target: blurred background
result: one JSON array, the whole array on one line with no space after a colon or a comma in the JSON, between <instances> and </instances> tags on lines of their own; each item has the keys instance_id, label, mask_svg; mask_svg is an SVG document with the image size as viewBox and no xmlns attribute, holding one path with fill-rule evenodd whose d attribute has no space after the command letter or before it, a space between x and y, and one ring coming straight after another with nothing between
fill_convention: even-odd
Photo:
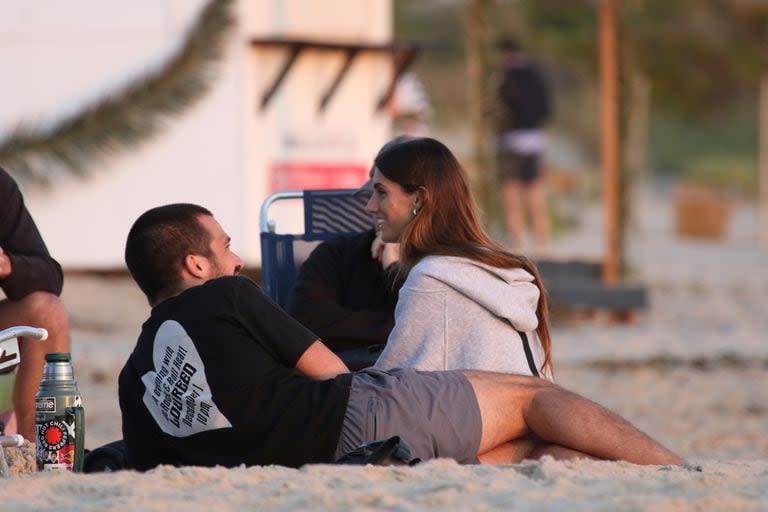
<instances>
[{"instance_id":1,"label":"blurred background","mask_svg":"<svg viewBox=\"0 0 768 512\"><path fill-rule=\"evenodd\" d=\"M700 190L707 189L728 202L757 202L761 87L765 78L768 4L762 1L629 1L616 2L617 65L622 187L626 187L627 215L636 213L631 195L640 187L685 184ZM601 11L609 1L453 1L395 2L395 34L400 38L424 42L424 56L414 66L432 100L435 132L459 151L472 152L467 113L476 108L466 90L473 79L470 66L463 62L476 38L488 48L499 36L514 35L538 61L550 81L554 95L554 115L547 127L551 142L545 158L554 193L582 194L583 198L598 197L600 184L600 84L599 39ZM565 230L575 221L571 212L552 201L555 231ZM727 232L727 219L720 230L715 227L680 226L682 235L716 236ZM489 55L484 63L491 85L482 98L486 113L494 99L490 93L494 77L493 55Z\"/></svg>"},{"instance_id":2,"label":"blurred background","mask_svg":"<svg viewBox=\"0 0 768 512\"><path fill-rule=\"evenodd\" d=\"M120 249L127 222L149 206L180 197L208 204L231 228L248 265L259 267L258 208L268 193L289 189L357 186L366 176L372 153L395 133L431 134L451 146L468 169L489 230L505 242L494 155L500 106L497 91L501 77L498 40L513 37L537 63L551 90L553 113L544 126L548 142L543 158L554 255L575 251L619 260L620 274L627 276L627 236L642 227L641 194L663 195L673 208L673 226L678 236L713 241L737 235L756 243L767 240L765 163L761 164L761 134L768 139L766 53L767 3L759 0L688 1L634 0L423 0L336 0L326 5L295 0L148 2L109 7L91 0L78 0L65 8L7 0L0 2L3 63L7 66L0 120L0 160L20 182L54 253L68 269L112 269L121 267ZM598 229L606 239L578 248L561 240L582 222L585 205L600 203L612 225ZM755 207L750 225L732 225L742 206ZM88 237L59 228L59 224L88 225Z\"/></svg>"},{"instance_id":3,"label":"blurred background","mask_svg":"<svg viewBox=\"0 0 768 512\"><path fill-rule=\"evenodd\" d=\"M50 250L66 270L64 300L72 316L73 340L91 409L93 445L119 437L113 382L149 308L125 275L122 259L124 238L133 219L150 207L174 201L197 202L211 209L233 238L233 245L258 280L260 267L259 208L269 194L287 189L356 187L366 179L373 155L387 139L402 132L429 134L445 142L466 165L489 232L508 247L496 170L500 37L514 37L538 65L552 92L553 113L543 127L548 143L541 159L551 237L546 248L516 247L539 263L553 308L555 372L559 381L613 408L687 454L700 457L768 457L768 157L768 1L752 0L137 0L128 3L76 0L63 4L0 0L0 62L4 62L0 108L0 164L16 178Z\"/></svg>"}]
</instances>

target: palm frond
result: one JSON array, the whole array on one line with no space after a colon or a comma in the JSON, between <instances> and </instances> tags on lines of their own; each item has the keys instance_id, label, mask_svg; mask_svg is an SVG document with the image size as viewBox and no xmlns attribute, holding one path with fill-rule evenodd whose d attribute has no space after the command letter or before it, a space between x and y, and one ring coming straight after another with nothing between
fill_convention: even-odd
<instances>
[{"instance_id":1,"label":"palm frond","mask_svg":"<svg viewBox=\"0 0 768 512\"><path fill-rule=\"evenodd\" d=\"M211 0L201 12L196 22L189 30L181 47L157 70L136 78L123 87L44 129L38 129L21 125L0 141L0 163L20 181L49 185L56 175L67 173L82 176L89 174L110 156L135 147L148 140L166 125L169 119L180 114L205 95L215 77L215 65L222 57L228 32L234 24L234 18L230 13L232 0Z\"/></svg>"}]
</instances>

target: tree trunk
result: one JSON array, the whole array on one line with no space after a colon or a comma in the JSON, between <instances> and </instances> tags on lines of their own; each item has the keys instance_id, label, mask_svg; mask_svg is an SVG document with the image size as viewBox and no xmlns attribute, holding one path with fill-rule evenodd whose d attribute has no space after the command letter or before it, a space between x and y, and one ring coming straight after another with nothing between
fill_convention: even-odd
<instances>
[{"instance_id":1,"label":"tree trunk","mask_svg":"<svg viewBox=\"0 0 768 512\"><path fill-rule=\"evenodd\" d=\"M486 224L497 222L498 212L498 202L493 161L491 157L490 130L488 119L493 99L490 88L491 61L491 38L490 17L495 0L467 0L465 6L465 20L466 34L465 38L467 74L468 114L471 130L471 162L468 170L472 173L472 179L475 195L485 215Z\"/></svg>"},{"instance_id":2,"label":"tree trunk","mask_svg":"<svg viewBox=\"0 0 768 512\"><path fill-rule=\"evenodd\" d=\"M759 168L758 185L759 189L758 198L758 240L761 245L768 246L768 74L762 76L760 87L759 128Z\"/></svg>"},{"instance_id":3,"label":"tree trunk","mask_svg":"<svg viewBox=\"0 0 768 512\"><path fill-rule=\"evenodd\" d=\"M624 150L624 181L625 196L623 200L625 214L623 224L624 231L638 228L637 198L639 187L645 180L648 170L648 141L651 98L651 84L647 77L638 70L634 69L628 72L628 93L626 105L626 134ZM631 61L627 61L627 67L633 66Z\"/></svg>"}]
</instances>

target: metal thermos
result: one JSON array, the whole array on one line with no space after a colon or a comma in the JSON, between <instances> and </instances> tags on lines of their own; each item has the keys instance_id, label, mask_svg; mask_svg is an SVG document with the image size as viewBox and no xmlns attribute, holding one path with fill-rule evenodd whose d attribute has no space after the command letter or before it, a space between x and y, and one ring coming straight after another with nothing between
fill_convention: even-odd
<instances>
[{"instance_id":1,"label":"metal thermos","mask_svg":"<svg viewBox=\"0 0 768 512\"><path fill-rule=\"evenodd\" d=\"M36 412L36 459L38 471L65 470L80 472L83 466L85 431L84 410L74 376L70 353L48 353L45 357L45 363L42 380L35 400Z\"/></svg>"}]
</instances>

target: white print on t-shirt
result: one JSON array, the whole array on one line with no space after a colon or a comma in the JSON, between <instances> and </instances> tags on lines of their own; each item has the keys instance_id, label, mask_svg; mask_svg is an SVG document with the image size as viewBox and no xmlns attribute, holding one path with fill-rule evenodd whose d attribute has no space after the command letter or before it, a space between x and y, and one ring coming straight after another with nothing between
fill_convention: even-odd
<instances>
[{"instance_id":1,"label":"white print on t-shirt","mask_svg":"<svg viewBox=\"0 0 768 512\"><path fill-rule=\"evenodd\" d=\"M153 348L153 359L155 371L149 371L141 377L145 388L143 402L163 432L178 437L186 437L200 432L233 426L228 419L221 413L212 399L212 393L205 377L205 368L192 340L181 325L177 321L167 320L160 327L155 336Z\"/></svg>"}]
</instances>

